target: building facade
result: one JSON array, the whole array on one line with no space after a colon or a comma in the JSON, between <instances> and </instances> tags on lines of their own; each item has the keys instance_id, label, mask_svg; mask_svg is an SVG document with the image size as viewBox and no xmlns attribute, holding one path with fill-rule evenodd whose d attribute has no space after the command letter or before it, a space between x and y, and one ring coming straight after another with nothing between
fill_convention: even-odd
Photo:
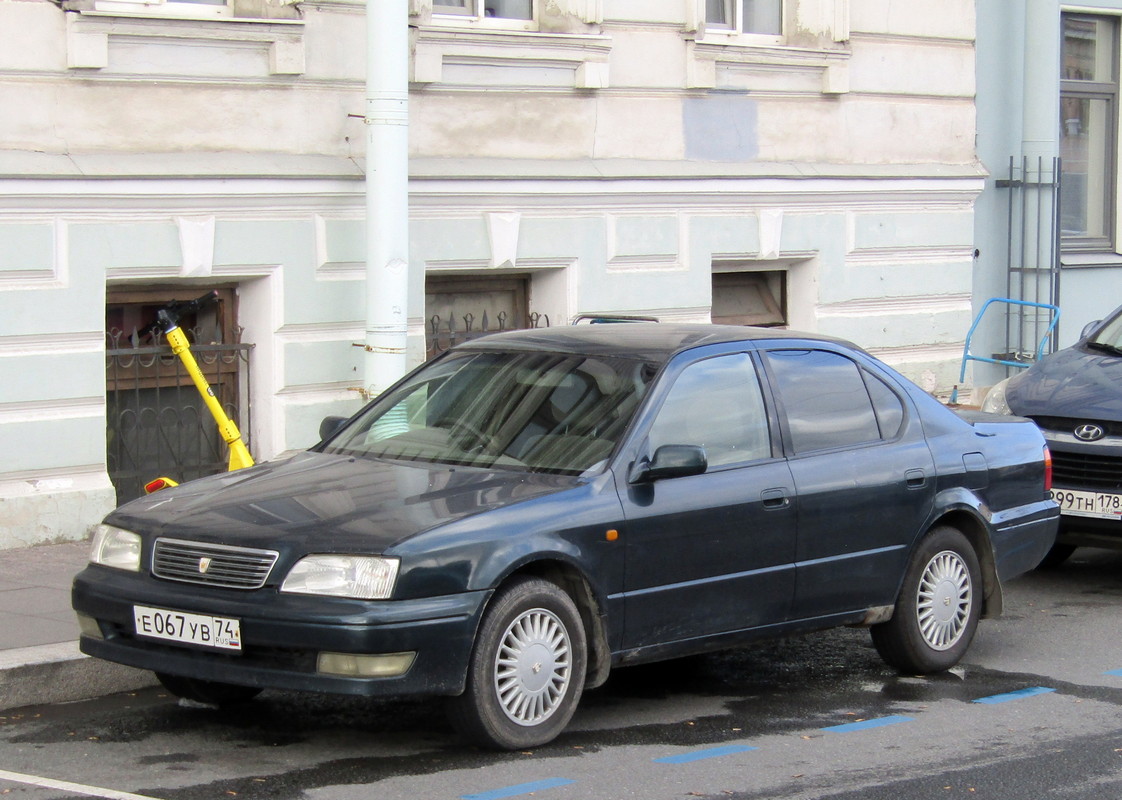
<instances>
[{"instance_id":1,"label":"building facade","mask_svg":"<svg viewBox=\"0 0 1122 800\"><path fill-rule=\"evenodd\" d=\"M975 203L986 183L975 153L975 2L916 4L874 0L410 0L410 169L409 358L412 363L485 326L565 325L585 315L612 313L675 320L783 325L853 339L937 394L953 387L979 281L975 273ZM119 500L135 495L159 448L205 449L215 442L176 440L194 408L164 409L164 399L185 383L137 333L160 303L219 289L220 308L191 320L195 338L258 461L314 444L320 418L358 408L364 315L364 3L360 0L58 0L0 0L0 100L9 112L0 119L0 365L0 547L83 536Z\"/></svg>"},{"instance_id":2,"label":"building facade","mask_svg":"<svg viewBox=\"0 0 1122 800\"><path fill-rule=\"evenodd\" d=\"M1122 1L1104 0L1069 5L1053 0L1025 0L1011 4L1000 0L977 0L977 82L978 154L988 174L975 214L977 257L974 296L977 309L993 296L1055 306L1061 310L1056 335L1045 343L1045 351L1074 343L1087 323L1102 318L1122 302L1122 244L1119 240L1119 103L1119 32L1122 25ZM996 305L994 315L980 321L974 351L986 358L1000 353L1030 363L1053 312L1036 305L1006 313ZM991 385L1013 371L1005 366L976 362L972 382L979 387Z\"/></svg>"}]
</instances>

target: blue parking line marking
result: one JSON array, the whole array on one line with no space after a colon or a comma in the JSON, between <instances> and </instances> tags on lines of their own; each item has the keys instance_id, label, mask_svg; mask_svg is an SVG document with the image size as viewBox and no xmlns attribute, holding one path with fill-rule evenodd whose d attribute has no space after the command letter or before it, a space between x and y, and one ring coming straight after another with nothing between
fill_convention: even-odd
<instances>
[{"instance_id":1,"label":"blue parking line marking","mask_svg":"<svg viewBox=\"0 0 1122 800\"><path fill-rule=\"evenodd\" d=\"M561 778L553 778L543 780L514 785L474 794L462 795L462 800L499 800L507 798L572 784L577 781Z\"/></svg>"},{"instance_id":2,"label":"blue parking line marking","mask_svg":"<svg viewBox=\"0 0 1122 800\"><path fill-rule=\"evenodd\" d=\"M823 728L821 730L825 732L837 732L841 733L868 729L881 727L913 721L914 718L897 715L884 717Z\"/></svg>"},{"instance_id":3,"label":"blue parking line marking","mask_svg":"<svg viewBox=\"0 0 1122 800\"><path fill-rule=\"evenodd\" d=\"M1052 688L1040 687L1030 687L1022 690L975 699L972 702L980 704L997 704L1016 700L1038 695L1055 692L1056 690Z\"/></svg>"},{"instance_id":4,"label":"blue parking line marking","mask_svg":"<svg viewBox=\"0 0 1122 800\"><path fill-rule=\"evenodd\" d=\"M725 746L705 749L675 755L652 759L654 763L675 764L681 764L728 755L756 750L756 747L744 745L729 745Z\"/></svg>"},{"instance_id":5,"label":"blue parking line marking","mask_svg":"<svg viewBox=\"0 0 1122 800\"><path fill-rule=\"evenodd\" d=\"M1118 669L1114 670L1111 670L1104 673L1106 675L1122 677L1122 669Z\"/></svg>"}]
</instances>

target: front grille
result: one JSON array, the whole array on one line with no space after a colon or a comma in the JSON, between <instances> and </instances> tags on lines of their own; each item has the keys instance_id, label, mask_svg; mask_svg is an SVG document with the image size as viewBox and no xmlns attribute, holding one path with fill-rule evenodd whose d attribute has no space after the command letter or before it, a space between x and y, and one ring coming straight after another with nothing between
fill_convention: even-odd
<instances>
[{"instance_id":1,"label":"front grille","mask_svg":"<svg viewBox=\"0 0 1122 800\"><path fill-rule=\"evenodd\" d=\"M152 572L157 578L226 588L247 589L257 589L264 585L278 556L278 552L230 546L161 538L156 540L153 553Z\"/></svg>"},{"instance_id":2,"label":"front grille","mask_svg":"<svg viewBox=\"0 0 1122 800\"><path fill-rule=\"evenodd\" d=\"M1114 491L1122 490L1122 459L1117 458L1083 453L1062 452L1052 449L1053 465L1053 476L1056 483L1066 486Z\"/></svg>"},{"instance_id":3,"label":"front grille","mask_svg":"<svg viewBox=\"0 0 1122 800\"><path fill-rule=\"evenodd\" d=\"M1122 434L1122 426L1118 422L1080 418L1040 416L1030 417L1041 429L1066 434L1072 434L1077 427L1086 423L1096 424L1103 428L1105 436L1116 436Z\"/></svg>"}]
</instances>

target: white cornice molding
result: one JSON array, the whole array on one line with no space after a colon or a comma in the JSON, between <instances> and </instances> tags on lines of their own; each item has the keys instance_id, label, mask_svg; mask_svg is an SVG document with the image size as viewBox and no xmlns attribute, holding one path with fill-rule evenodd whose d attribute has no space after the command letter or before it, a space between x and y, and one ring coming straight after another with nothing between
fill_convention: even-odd
<instances>
[{"instance_id":1,"label":"white cornice molding","mask_svg":"<svg viewBox=\"0 0 1122 800\"><path fill-rule=\"evenodd\" d=\"M12 403L0 403L0 425L62 420L67 419L104 418L106 413L106 402L104 396L76 398L57 398L39 401Z\"/></svg>"},{"instance_id":2,"label":"white cornice molding","mask_svg":"<svg viewBox=\"0 0 1122 800\"><path fill-rule=\"evenodd\" d=\"M75 332L0 336L0 358L13 357L38 357L77 353L103 353L105 349L105 334L99 330L87 332Z\"/></svg>"},{"instance_id":3,"label":"white cornice molding","mask_svg":"<svg viewBox=\"0 0 1122 800\"><path fill-rule=\"evenodd\" d=\"M941 295L921 295L906 297L866 298L818 305L816 311L819 318L858 317L880 317L894 315L928 314L965 311L970 312L972 308L972 297L969 293Z\"/></svg>"}]
</instances>

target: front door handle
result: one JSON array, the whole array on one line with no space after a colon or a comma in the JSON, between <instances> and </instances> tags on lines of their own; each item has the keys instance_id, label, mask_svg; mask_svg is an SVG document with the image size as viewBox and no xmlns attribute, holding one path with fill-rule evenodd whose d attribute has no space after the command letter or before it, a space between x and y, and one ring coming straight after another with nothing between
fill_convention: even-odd
<instances>
[{"instance_id":1,"label":"front door handle","mask_svg":"<svg viewBox=\"0 0 1122 800\"><path fill-rule=\"evenodd\" d=\"M786 490L782 488L771 488L761 492L761 500L764 508L771 510L786 508L789 504L789 498Z\"/></svg>"}]
</instances>

